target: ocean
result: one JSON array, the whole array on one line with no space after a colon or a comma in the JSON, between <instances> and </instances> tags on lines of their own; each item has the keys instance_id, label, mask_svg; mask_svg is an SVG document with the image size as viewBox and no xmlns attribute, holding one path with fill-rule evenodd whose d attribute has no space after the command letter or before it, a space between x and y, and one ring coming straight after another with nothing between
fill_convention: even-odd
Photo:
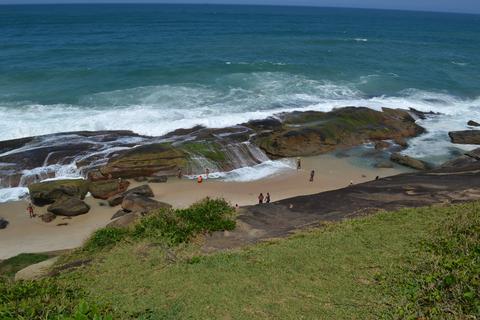
<instances>
[{"instance_id":1,"label":"ocean","mask_svg":"<svg viewBox=\"0 0 480 320\"><path fill-rule=\"evenodd\" d=\"M407 108L438 112L442 115L418 121L428 130L427 134L412 140L406 154L439 162L449 154L452 148L468 148L472 146L451 146L447 134L448 130L466 129L466 122L471 119L480 121L480 15L350 9L258 6L112 4L108 5L40 5L0 6L0 140L59 132L81 130L127 129L146 135L161 135L178 128L188 128L198 124L210 127L228 126L290 110L316 110L325 111L344 106Z\"/></svg>"}]
</instances>

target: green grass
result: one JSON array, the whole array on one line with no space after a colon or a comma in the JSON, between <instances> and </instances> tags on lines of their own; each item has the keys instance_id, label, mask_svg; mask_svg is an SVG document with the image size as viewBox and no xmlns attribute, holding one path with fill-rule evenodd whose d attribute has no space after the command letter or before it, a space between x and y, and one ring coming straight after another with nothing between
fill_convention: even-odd
<instances>
[{"instance_id":1,"label":"green grass","mask_svg":"<svg viewBox=\"0 0 480 320\"><path fill-rule=\"evenodd\" d=\"M203 204L202 210L176 211L167 229L158 216L137 225L138 238L108 244L108 250L96 250L93 264L54 278L52 285L62 286L64 293L75 284L75 296L70 300L61 295L58 306L67 305L67 315L72 315L82 302L99 314L110 314L116 319L418 319L475 319L480 317L479 301L480 203L403 210L337 223L328 224L319 229L301 233L286 239L280 239L238 250L208 255L202 254L196 236L183 237L179 230L190 230L189 223L193 224L193 234L205 230L204 222L216 209L216 204L212 203L213 209ZM5 300L0 289L0 307ZM173 241L178 235L183 241ZM193 215L203 211L202 217ZM168 230L174 230L172 238Z\"/></svg>"},{"instance_id":2,"label":"green grass","mask_svg":"<svg viewBox=\"0 0 480 320\"><path fill-rule=\"evenodd\" d=\"M13 278L18 271L30 265L41 262L50 258L50 256L46 254L39 254L23 253L14 257L4 260L0 264L0 277Z\"/></svg>"},{"instance_id":3,"label":"green grass","mask_svg":"<svg viewBox=\"0 0 480 320\"><path fill-rule=\"evenodd\" d=\"M427 243L437 243L433 236L451 229L451 224L461 212L470 212L464 223L478 226L478 220L470 219L478 213L478 203L446 207L425 208L388 213L381 213L370 217L328 225L322 229L300 234L285 240L274 241L231 252L204 256L192 245L171 248L153 245L149 241L132 244L124 243L115 247L98 262L82 272L69 275L71 279L83 285L90 298L105 303L111 303L118 317L147 315L152 319L335 319L378 319L408 318L407 310L422 314L420 305L412 305L406 294L412 281L421 281L424 275L411 272L412 268L425 268L426 255L432 259L441 253L425 250ZM480 314L470 307L457 314L459 319L466 314ZM452 305L459 306L463 301L449 300ZM442 313L431 320L449 316Z\"/></svg>"}]
</instances>

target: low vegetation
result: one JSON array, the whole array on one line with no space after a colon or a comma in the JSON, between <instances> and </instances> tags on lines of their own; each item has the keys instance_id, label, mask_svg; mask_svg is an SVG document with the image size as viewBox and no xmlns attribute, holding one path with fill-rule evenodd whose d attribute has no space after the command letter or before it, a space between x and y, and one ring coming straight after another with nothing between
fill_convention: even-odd
<instances>
[{"instance_id":1,"label":"low vegetation","mask_svg":"<svg viewBox=\"0 0 480 320\"><path fill-rule=\"evenodd\" d=\"M23 253L11 258L5 260L0 263L0 278L13 278L18 271L30 265L41 262L50 258L50 256L46 254L31 254Z\"/></svg>"},{"instance_id":2,"label":"low vegetation","mask_svg":"<svg viewBox=\"0 0 480 320\"><path fill-rule=\"evenodd\" d=\"M93 319L188 319L297 319L302 317L313 319L475 319L480 317L479 267L480 263L480 203L412 209L381 213L360 219L325 225L319 229L300 233L287 239L276 240L235 251L206 255L201 253L195 234L233 228L233 210L221 200L206 200L187 209L160 211L143 219L134 227L123 232L106 229L94 235L85 248L94 259L92 264L52 278L34 282L2 283L0 287L0 319Z\"/></svg>"}]
</instances>

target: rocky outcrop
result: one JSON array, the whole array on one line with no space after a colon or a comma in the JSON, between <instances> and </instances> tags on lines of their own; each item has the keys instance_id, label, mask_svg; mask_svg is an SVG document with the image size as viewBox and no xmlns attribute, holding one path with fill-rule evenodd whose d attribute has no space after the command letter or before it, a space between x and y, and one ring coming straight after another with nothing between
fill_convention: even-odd
<instances>
[{"instance_id":1,"label":"rocky outcrop","mask_svg":"<svg viewBox=\"0 0 480 320\"><path fill-rule=\"evenodd\" d=\"M89 191L94 198L106 200L111 197L117 194L125 192L128 188L130 184L127 180L121 180L116 179L112 180L102 180L89 183Z\"/></svg>"},{"instance_id":2,"label":"rocky outcrop","mask_svg":"<svg viewBox=\"0 0 480 320\"><path fill-rule=\"evenodd\" d=\"M142 176L150 176L156 173L171 174L175 174L176 170L186 166L186 154L181 150L177 149L166 143L156 143L137 147L115 158L109 160L106 166L102 167L100 170L103 175L108 176L110 175L114 178L122 177L123 178L132 178Z\"/></svg>"},{"instance_id":3,"label":"rocky outcrop","mask_svg":"<svg viewBox=\"0 0 480 320\"><path fill-rule=\"evenodd\" d=\"M87 213L91 208L84 202L78 198L74 197L64 196L56 201L51 205L47 208L48 212L52 213L56 215L65 216L76 216Z\"/></svg>"},{"instance_id":4,"label":"rocky outcrop","mask_svg":"<svg viewBox=\"0 0 480 320\"><path fill-rule=\"evenodd\" d=\"M390 158L390 160L399 164L405 166L418 170L427 170L432 168L432 166L428 163L424 161L413 158L409 156L403 155L399 153L393 153Z\"/></svg>"},{"instance_id":5,"label":"rocky outcrop","mask_svg":"<svg viewBox=\"0 0 480 320\"><path fill-rule=\"evenodd\" d=\"M461 144L480 144L480 130L465 130L463 131L453 131L448 133L452 143Z\"/></svg>"},{"instance_id":6,"label":"rocky outcrop","mask_svg":"<svg viewBox=\"0 0 480 320\"><path fill-rule=\"evenodd\" d=\"M4 229L8 226L9 222L5 219L0 217L0 229Z\"/></svg>"},{"instance_id":7,"label":"rocky outcrop","mask_svg":"<svg viewBox=\"0 0 480 320\"><path fill-rule=\"evenodd\" d=\"M476 127L480 126L480 123L479 123L475 121L472 120L468 121L467 125L469 126L473 126Z\"/></svg>"},{"instance_id":8,"label":"rocky outcrop","mask_svg":"<svg viewBox=\"0 0 480 320\"><path fill-rule=\"evenodd\" d=\"M132 194L127 194L123 200L121 205L124 210L131 212L138 212L143 214L158 209L167 208L171 208L171 205L161 202L152 199L138 194L130 193Z\"/></svg>"},{"instance_id":9,"label":"rocky outcrop","mask_svg":"<svg viewBox=\"0 0 480 320\"><path fill-rule=\"evenodd\" d=\"M280 115L282 122L282 127L273 131L259 132L253 141L270 156L275 158L284 157L317 155L328 152L340 147L346 147L359 145L369 141L373 141L408 138L424 133L424 129L417 125L415 121L407 111L394 109L385 109L381 112L366 108L359 108L349 107L335 110L327 113L310 111L306 112L296 112Z\"/></svg>"},{"instance_id":10,"label":"rocky outcrop","mask_svg":"<svg viewBox=\"0 0 480 320\"><path fill-rule=\"evenodd\" d=\"M88 191L89 187L89 182L85 180L81 179L73 179L69 180L57 180L37 183L32 184L28 186L30 197L33 203L38 206L42 206L54 203L56 200L66 196L69 197L74 197L80 199L84 199Z\"/></svg>"}]
</instances>

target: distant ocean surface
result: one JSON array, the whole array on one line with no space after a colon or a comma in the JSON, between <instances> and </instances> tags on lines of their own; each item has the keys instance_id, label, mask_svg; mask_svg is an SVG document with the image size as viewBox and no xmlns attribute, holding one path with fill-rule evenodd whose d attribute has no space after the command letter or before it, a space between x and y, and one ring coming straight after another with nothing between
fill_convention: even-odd
<instances>
[{"instance_id":1,"label":"distant ocean surface","mask_svg":"<svg viewBox=\"0 0 480 320\"><path fill-rule=\"evenodd\" d=\"M335 107L350 106L409 108L439 112L442 116L420 122L430 131L425 135L413 140L407 153L426 158L449 152L447 131L466 128L466 122L471 119L480 121L480 16L455 14L323 8L195 5L145 5L76 5L0 6L0 140L65 131L113 129L129 129L141 134L161 135L177 128L186 128L199 124L212 127L227 126L289 110L330 110Z\"/></svg>"}]
</instances>

